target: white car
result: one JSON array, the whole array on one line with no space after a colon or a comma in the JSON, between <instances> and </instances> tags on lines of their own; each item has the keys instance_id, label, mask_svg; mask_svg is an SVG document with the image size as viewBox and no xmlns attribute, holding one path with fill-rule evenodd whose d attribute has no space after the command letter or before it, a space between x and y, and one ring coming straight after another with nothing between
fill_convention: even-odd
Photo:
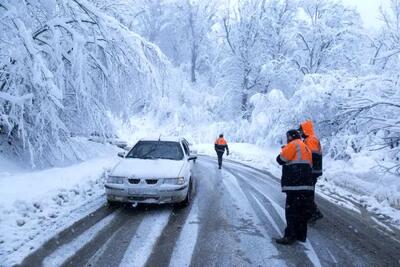
<instances>
[{"instance_id":1,"label":"white car","mask_svg":"<svg viewBox=\"0 0 400 267\"><path fill-rule=\"evenodd\" d=\"M189 144L184 138L164 138L160 137L159 139L141 139L125 156L125 151L117 154L123 158L112 170L107 177L105 185L107 200L110 204L115 204L119 202L138 203L179 203L186 205L190 203L193 187L192 166L197 157L190 155Z\"/></svg>"}]
</instances>

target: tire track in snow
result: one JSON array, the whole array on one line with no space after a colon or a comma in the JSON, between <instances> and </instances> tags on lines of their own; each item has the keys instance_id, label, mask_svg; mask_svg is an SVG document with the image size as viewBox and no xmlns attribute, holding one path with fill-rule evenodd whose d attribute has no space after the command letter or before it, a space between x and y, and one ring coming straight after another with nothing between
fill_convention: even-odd
<instances>
[{"instance_id":1,"label":"tire track in snow","mask_svg":"<svg viewBox=\"0 0 400 267\"><path fill-rule=\"evenodd\" d=\"M59 266L75 255L77 251L81 249L95 237L98 232L99 232L112 222L120 211L118 211L106 217L91 227L76 238L70 242L61 246L43 260L43 266L46 267Z\"/></svg>"},{"instance_id":2,"label":"tire track in snow","mask_svg":"<svg viewBox=\"0 0 400 267\"><path fill-rule=\"evenodd\" d=\"M147 260L151 254L154 246L162 232L169 220L170 214L171 216L171 211L151 211L142 221L138 228L127 249L119 266L122 267L129 267L144 266Z\"/></svg>"},{"instance_id":3,"label":"tire track in snow","mask_svg":"<svg viewBox=\"0 0 400 267\"><path fill-rule=\"evenodd\" d=\"M315 267L319 267L322 266L319 258L312 245L309 236L306 241L307 242L298 242L306 248L305 252L306 252L307 257L308 257ZM283 221L285 221L285 210L277 203L261 191L252 186L256 191L264 196L272 205Z\"/></svg>"},{"instance_id":4,"label":"tire track in snow","mask_svg":"<svg viewBox=\"0 0 400 267\"><path fill-rule=\"evenodd\" d=\"M260 194L265 188L261 189L259 184L255 180L249 179L243 171L239 171L235 173L231 169L227 171L229 171L237 180L240 185L239 185L244 191L250 203L255 203L255 206L258 210L259 208L258 202L263 208L265 209L261 210L264 215L265 211L271 218L277 226L280 224L284 224L285 220L285 215L283 212L283 220L282 218L282 214L279 214L280 210L276 208L281 206L276 201L272 200L269 195L266 204L274 209L270 210L267 210L264 203L264 206L262 203L266 200L258 198L254 192ZM278 192L277 192L267 186L269 193L274 195L276 198L281 197L283 202L283 196L281 196L280 187ZM253 200L252 195L258 203ZM277 233L281 233L280 229ZM262 193L263 197L266 194ZM273 207L274 204L278 207ZM277 189L278 191L278 186Z\"/></svg>"},{"instance_id":5,"label":"tire track in snow","mask_svg":"<svg viewBox=\"0 0 400 267\"><path fill-rule=\"evenodd\" d=\"M123 208L119 220L121 224L118 223L109 228L109 231L98 235L92 240L85 251L81 251L78 255L75 255L75 260L71 259L69 266L80 266L84 264L87 267L93 267L114 266L119 263L125 251L128 246L132 236L135 234L140 223L145 215L145 213L138 213L139 209Z\"/></svg>"},{"instance_id":6,"label":"tire track in snow","mask_svg":"<svg viewBox=\"0 0 400 267\"><path fill-rule=\"evenodd\" d=\"M266 231L271 236L277 236L277 234L282 232L279 227L279 225L283 225L280 227L283 229L284 222L269 202L262 197L260 197L258 192L255 192L254 188L249 185L247 181L254 181L250 179L247 180L238 175L234 175L240 187L243 191L256 214L264 231ZM272 238L270 236L269 240L272 244L278 251L279 255L275 258L283 259L287 265L292 266L311 266L312 264L309 260L305 252L297 247L285 247L276 245ZM274 221L275 227L271 225L270 221L265 213L265 211L260 208L259 203L266 210L272 221ZM256 201L258 199L259 205Z\"/></svg>"},{"instance_id":7,"label":"tire track in snow","mask_svg":"<svg viewBox=\"0 0 400 267\"><path fill-rule=\"evenodd\" d=\"M250 183L249 180L242 176L242 174L234 174L230 171L233 175L246 181L247 185L249 185L254 190L265 197L269 202L284 222L285 220L285 211L277 202L272 199L258 188ZM319 267L322 266L320 260L313 247L309 239L309 237L305 243L301 243L305 248L305 252L307 256L312 263L315 267Z\"/></svg>"},{"instance_id":8,"label":"tire track in snow","mask_svg":"<svg viewBox=\"0 0 400 267\"><path fill-rule=\"evenodd\" d=\"M96 266L95 265L95 263L99 261L99 260L103 254L108 248L111 242L115 237L118 233L120 231L117 231L112 234L112 235L96 252L89 260L85 266L86 267Z\"/></svg>"},{"instance_id":9,"label":"tire track in snow","mask_svg":"<svg viewBox=\"0 0 400 267\"><path fill-rule=\"evenodd\" d=\"M74 210L66 217L62 217L62 220L51 226L47 227L45 233L42 232L40 239L44 241L36 240L42 244L38 247L26 257L23 260L20 264L22 266L37 266L42 264L44 258L51 254L55 250L62 245L70 242L78 236L89 229L92 226L115 211L115 209L110 209L104 205L104 196L101 196L90 201L86 204Z\"/></svg>"},{"instance_id":10,"label":"tire track in snow","mask_svg":"<svg viewBox=\"0 0 400 267\"><path fill-rule=\"evenodd\" d=\"M306 248L305 252L307 256L313 264L315 267L319 267L322 266L319 258L314 249L312 245L309 237L308 237L305 243L300 242L298 242ZM259 193L263 195L272 205L272 206L276 211L279 215L284 222L285 220L285 210L277 203L268 196L258 189L257 190L254 186L250 185L255 190Z\"/></svg>"},{"instance_id":11,"label":"tire track in snow","mask_svg":"<svg viewBox=\"0 0 400 267\"><path fill-rule=\"evenodd\" d=\"M272 240L268 232L264 227L260 227L262 222L251 202L251 198L249 198L243 187L239 183L236 176L229 171L227 171L223 181L224 185L232 199L233 202L237 204L238 210L236 216L238 216L235 221L243 222L242 220L254 222L253 227L247 228L251 225L245 225L247 229L244 233L239 234L240 239L245 248L250 248L255 245L255 247L263 247L263 253L261 254L256 250L247 250L246 252L251 260L253 265L260 266L264 266L266 263L269 266L286 266L285 261L278 257L279 251L271 241ZM254 235L255 233L259 233L259 235ZM251 228L255 227L255 229ZM256 232L252 231L256 230Z\"/></svg>"},{"instance_id":12,"label":"tire track in snow","mask_svg":"<svg viewBox=\"0 0 400 267\"><path fill-rule=\"evenodd\" d=\"M274 228L278 234L282 235L282 232L270 214L260 202L257 198L252 192L251 195L255 202L256 203L267 218L268 220Z\"/></svg>"},{"instance_id":13,"label":"tire track in snow","mask_svg":"<svg viewBox=\"0 0 400 267\"><path fill-rule=\"evenodd\" d=\"M173 250L171 258L169 265L170 267L181 266L190 266L193 255L194 250L196 245L199 231L198 201L197 197L196 200L192 203L192 207L177 241Z\"/></svg>"}]
</instances>

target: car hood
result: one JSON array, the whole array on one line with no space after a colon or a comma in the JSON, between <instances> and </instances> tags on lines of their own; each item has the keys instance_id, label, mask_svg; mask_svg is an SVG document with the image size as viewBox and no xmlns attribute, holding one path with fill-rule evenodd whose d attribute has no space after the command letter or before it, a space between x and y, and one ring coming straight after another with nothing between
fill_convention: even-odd
<instances>
[{"instance_id":1,"label":"car hood","mask_svg":"<svg viewBox=\"0 0 400 267\"><path fill-rule=\"evenodd\" d=\"M140 159L131 158L127 159L122 159L113 169L109 175L116 176L128 177L147 178L173 178L178 177L185 162L180 161L161 159L156 159L152 160L148 159Z\"/></svg>"}]
</instances>

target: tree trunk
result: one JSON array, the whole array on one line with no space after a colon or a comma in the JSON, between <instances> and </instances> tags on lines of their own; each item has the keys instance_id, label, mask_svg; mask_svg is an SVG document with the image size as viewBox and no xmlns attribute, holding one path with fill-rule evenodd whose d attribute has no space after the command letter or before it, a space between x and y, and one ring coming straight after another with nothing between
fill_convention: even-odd
<instances>
[{"instance_id":1,"label":"tree trunk","mask_svg":"<svg viewBox=\"0 0 400 267\"><path fill-rule=\"evenodd\" d=\"M194 27L195 27L194 22L192 7L189 3L190 9L189 20L191 32L192 41L191 56L191 82L194 83L196 82L196 73L197 55L198 45L196 42L197 38Z\"/></svg>"},{"instance_id":2,"label":"tree trunk","mask_svg":"<svg viewBox=\"0 0 400 267\"><path fill-rule=\"evenodd\" d=\"M248 108L248 74L247 76L248 71L245 71L245 76L243 80L242 87L241 104L242 118L245 119L249 119Z\"/></svg>"},{"instance_id":3,"label":"tree trunk","mask_svg":"<svg viewBox=\"0 0 400 267\"><path fill-rule=\"evenodd\" d=\"M193 42L191 56L191 82L194 83L196 82L196 73L197 55L197 51L196 46Z\"/></svg>"}]
</instances>

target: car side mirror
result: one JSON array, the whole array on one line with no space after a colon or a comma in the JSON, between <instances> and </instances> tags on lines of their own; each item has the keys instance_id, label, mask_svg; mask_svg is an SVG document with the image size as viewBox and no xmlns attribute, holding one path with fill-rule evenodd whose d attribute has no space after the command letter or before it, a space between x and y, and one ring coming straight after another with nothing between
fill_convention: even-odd
<instances>
[{"instance_id":1,"label":"car side mirror","mask_svg":"<svg viewBox=\"0 0 400 267\"><path fill-rule=\"evenodd\" d=\"M127 146L123 147L124 150L129 151L132 149L132 146Z\"/></svg>"},{"instance_id":2,"label":"car side mirror","mask_svg":"<svg viewBox=\"0 0 400 267\"><path fill-rule=\"evenodd\" d=\"M118 152L117 156L118 154L118 157L125 158L126 152Z\"/></svg>"},{"instance_id":3,"label":"car side mirror","mask_svg":"<svg viewBox=\"0 0 400 267\"><path fill-rule=\"evenodd\" d=\"M125 149L127 147L127 143L125 142L118 142L120 143L116 143L116 146L120 148Z\"/></svg>"},{"instance_id":4,"label":"car side mirror","mask_svg":"<svg viewBox=\"0 0 400 267\"><path fill-rule=\"evenodd\" d=\"M197 156L189 156L188 161L192 161L191 160L195 161L197 158Z\"/></svg>"}]
</instances>

